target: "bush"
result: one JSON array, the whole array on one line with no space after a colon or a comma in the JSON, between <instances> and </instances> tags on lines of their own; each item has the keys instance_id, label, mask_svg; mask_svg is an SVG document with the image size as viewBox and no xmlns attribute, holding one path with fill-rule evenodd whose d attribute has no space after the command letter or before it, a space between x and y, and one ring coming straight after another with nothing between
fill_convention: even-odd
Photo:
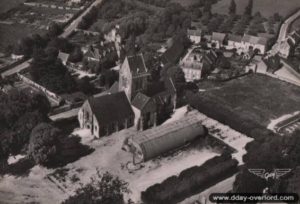
<instances>
[{"instance_id":1,"label":"bush","mask_svg":"<svg viewBox=\"0 0 300 204\"><path fill-rule=\"evenodd\" d=\"M225 178L232 175L238 171L237 166L238 162L236 160L232 159L230 155L221 155L223 156L218 156L211 159L206 162L201 166L195 166L185 170L178 175L180 176L174 176L170 177L164 181L160 184L156 184L148 188L146 191L142 192L142 200L146 203L150 204L171 203L175 203L182 200L187 197L203 190L208 187L213 185Z\"/></svg>"},{"instance_id":2,"label":"bush","mask_svg":"<svg viewBox=\"0 0 300 204\"><path fill-rule=\"evenodd\" d=\"M106 204L125 204L123 196L124 193L128 193L128 184L117 177L112 176L111 174L107 172L102 175L101 176L98 170L97 174L97 178L92 179L91 183L88 184L82 187L76 191L76 195L72 196L62 203L65 204L74 204L78 203L93 204L97 203Z\"/></svg>"},{"instance_id":3,"label":"bush","mask_svg":"<svg viewBox=\"0 0 300 204\"><path fill-rule=\"evenodd\" d=\"M32 130L30 137L30 140L28 149L28 153L31 158L38 164L46 165L53 161L57 153L58 141L58 137L62 135L61 134L60 130L46 123L42 123L38 125Z\"/></svg>"}]
</instances>

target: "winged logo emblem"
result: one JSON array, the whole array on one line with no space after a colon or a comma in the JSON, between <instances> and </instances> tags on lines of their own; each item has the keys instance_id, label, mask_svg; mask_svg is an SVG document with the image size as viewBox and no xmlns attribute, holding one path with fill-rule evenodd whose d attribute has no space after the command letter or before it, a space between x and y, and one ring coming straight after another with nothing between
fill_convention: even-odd
<instances>
[{"instance_id":1,"label":"winged logo emblem","mask_svg":"<svg viewBox=\"0 0 300 204\"><path fill-rule=\"evenodd\" d=\"M271 172L267 172L265 169L248 169L249 172L263 179L268 180L271 178L274 179L278 179L283 176L291 172L293 170L291 169L275 169Z\"/></svg>"}]
</instances>

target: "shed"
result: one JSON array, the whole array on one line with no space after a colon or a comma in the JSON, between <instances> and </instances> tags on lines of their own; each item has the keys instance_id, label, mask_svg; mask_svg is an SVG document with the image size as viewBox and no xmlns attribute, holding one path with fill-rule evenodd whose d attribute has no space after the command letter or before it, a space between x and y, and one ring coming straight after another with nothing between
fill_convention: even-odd
<instances>
[{"instance_id":1,"label":"shed","mask_svg":"<svg viewBox=\"0 0 300 204\"><path fill-rule=\"evenodd\" d=\"M201 136L205 136L207 132L205 128L201 123L198 117L197 118L197 112L186 116L184 118L171 123L156 127L137 134L133 135L128 138L128 144L134 155L134 162L137 163L145 161L176 149L179 148Z\"/></svg>"}]
</instances>

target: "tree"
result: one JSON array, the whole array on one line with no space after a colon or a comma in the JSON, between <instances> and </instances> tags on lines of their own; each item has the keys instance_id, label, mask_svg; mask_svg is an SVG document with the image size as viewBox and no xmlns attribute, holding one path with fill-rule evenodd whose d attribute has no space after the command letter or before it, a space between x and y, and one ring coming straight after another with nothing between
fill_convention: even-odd
<instances>
[{"instance_id":1,"label":"tree","mask_svg":"<svg viewBox=\"0 0 300 204\"><path fill-rule=\"evenodd\" d=\"M274 12L273 18L274 16L274 20L277 22L280 22L282 20L282 16L278 15L280 14L276 12L275 14Z\"/></svg>"},{"instance_id":2,"label":"tree","mask_svg":"<svg viewBox=\"0 0 300 204\"><path fill-rule=\"evenodd\" d=\"M52 162L54 159L57 153L58 139L61 135L61 131L58 129L47 123L41 123L35 127L32 131L30 137L30 139L28 149L28 154L37 164L46 165Z\"/></svg>"},{"instance_id":3,"label":"tree","mask_svg":"<svg viewBox=\"0 0 300 204\"><path fill-rule=\"evenodd\" d=\"M90 81L88 77L84 77L77 82L78 86L78 89L84 93L88 95L92 95L94 90L94 88L92 84L91 85Z\"/></svg>"},{"instance_id":4,"label":"tree","mask_svg":"<svg viewBox=\"0 0 300 204\"><path fill-rule=\"evenodd\" d=\"M76 191L76 195L70 197L62 204L73 204L77 203L94 204L98 203L99 204L125 204L124 197L123 199L123 194L129 192L127 183L121 180L117 177L115 177L108 172L107 172L102 175L97 170L97 177L92 179L90 183L80 188Z\"/></svg>"},{"instance_id":5,"label":"tree","mask_svg":"<svg viewBox=\"0 0 300 204\"><path fill-rule=\"evenodd\" d=\"M236 14L236 5L235 0L231 0L231 2L229 8L229 14L231 15Z\"/></svg>"},{"instance_id":6,"label":"tree","mask_svg":"<svg viewBox=\"0 0 300 204\"><path fill-rule=\"evenodd\" d=\"M252 15L253 4L253 0L249 0L248 5L246 6L244 14L250 16Z\"/></svg>"},{"instance_id":7,"label":"tree","mask_svg":"<svg viewBox=\"0 0 300 204\"><path fill-rule=\"evenodd\" d=\"M71 62L76 63L81 61L83 57L83 54L80 48L81 47L76 47L70 55L69 60Z\"/></svg>"},{"instance_id":8,"label":"tree","mask_svg":"<svg viewBox=\"0 0 300 204\"><path fill-rule=\"evenodd\" d=\"M48 34L49 38L54 38L61 34L63 31L62 27L56 23L53 22L49 25L48 30Z\"/></svg>"},{"instance_id":9,"label":"tree","mask_svg":"<svg viewBox=\"0 0 300 204\"><path fill-rule=\"evenodd\" d=\"M300 160L299 156L300 152L300 131L296 131L294 134L283 137L274 135L267 136L248 144L246 147L248 153L242 158L245 163L242 171L236 178L234 186L234 192L251 193L261 193L265 187L269 187L270 191L275 193L279 190L282 192L288 192L286 186L281 184L285 182L289 177L289 175L278 180L274 181L267 182L263 179L249 173L248 169L255 168L265 169L268 172L272 171L277 168L287 168L296 169L300 164Z\"/></svg>"}]
</instances>

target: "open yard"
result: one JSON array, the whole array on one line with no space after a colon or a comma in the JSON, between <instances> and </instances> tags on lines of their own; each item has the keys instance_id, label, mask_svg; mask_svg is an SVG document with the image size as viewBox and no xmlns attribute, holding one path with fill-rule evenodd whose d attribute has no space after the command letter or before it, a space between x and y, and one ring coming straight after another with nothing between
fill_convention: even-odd
<instances>
[{"instance_id":1,"label":"open yard","mask_svg":"<svg viewBox=\"0 0 300 204\"><path fill-rule=\"evenodd\" d=\"M191 147L187 147L168 156L154 159L143 164L142 168L135 170L130 170L125 166L132 161L132 154L128 152L123 151L122 147L124 139L134 133L134 130L128 129L104 138L96 140L85 130L77 130L73 133L82 137L82 143L94 148L96 150L91 154L82 158L77 161L59 169L48 169L37 166L31 169L29 175L24 177L17 177L6 175L1 179L0 186L0 202L13 202L17 203L22 201L38 203L53 204L59 203L74 193L75 189L86 183L97 173L97 169L101 172L108 171L113 174L128 182L131 193L125 197L131 197L135 201L140 200L140 193L155 183L159 183L173 175L177 175L182 171L193 166L202 164L209 159L219 154L219 150L203 147L200 141ZM62 176L57 172L64 172Z\"/></svg>"},{"instance_id":2,"label":"open yard","mask_svg":"<svg viewBox=\"0 0 300 204\"><path fill-rule=\"evenodd\" d=\"M243 133L253 137L258 136L256 130L265 130L271 121L287 114L300 110L300 88L294 85L263 75L249 75L244 77L220 84L219 87L205 91L205 88L194 97L191 97L190 104L201 112Z\"/></svg>"},{"instance_id":3,"label":"open yard","mask_svg":"<svg viewBox=\"0 0 300 204\"><path fill-rule=\"evenodd\" d=\"M262 15L267 17L272 15L277 12L282 16L286 17L287 16L296 9L300 7L300 1L298 0L285 0L287 1L279 0L254 0L253 10L253 14L256 12L260 12ZM231 0L220 0L217 4L213 5L213 13L228 14L228 8L230 4ZM235 0L235 1L237 5L237 13L241 15L244 11L244 10L248 3L248 0Z\"/></svg>"}]
</instances>

